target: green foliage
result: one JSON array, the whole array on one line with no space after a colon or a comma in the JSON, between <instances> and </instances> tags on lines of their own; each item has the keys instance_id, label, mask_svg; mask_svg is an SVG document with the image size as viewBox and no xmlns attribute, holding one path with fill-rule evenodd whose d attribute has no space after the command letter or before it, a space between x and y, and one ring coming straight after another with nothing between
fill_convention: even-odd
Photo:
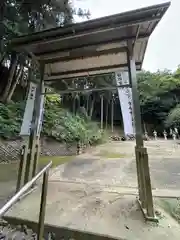
<instances>
[{"instance_id":1,"label":"green foliage","mask_svg":"<svg viewBox=\"0 0 180 240\"><path fill-rule=\"evenodd\" d=\"M25 34L42 30L58 26L62 26L66 24L72 23L74 15L78 15L79 16L88 18L90 14L89 11L81 10L83 9L76 10L70 0L35 0L37 1L31 0L1 0L0 7L1 11L0 18L0 22L2 22L0 32L0 53L4 51L12 37L22 34Z\"/></svg>"},{"instance_id":2,"label":"green foliage","mask_svg":"<svg viewBox=\"0 0 180 240\"><path fill-rule=\"evenodd\" d=\"M178 75L175 72L174 74L166 70L167 71L157 71L156 73L152 73L148 71L143 71L138 74L138 80L140 96L141 103L144 104L149 101L153 99L155 100L160 98L163 95L180 87L180 78L176 76Z\"/></svg>"},{"instance_id":3,"label":"green foliage","mask_svg":"<svg viewBox=\"0 0 180 240\"><path fill-rule=\"evenodd\" d=\"M86 144L88 143L95 144L99 142L103 139L103 135L99 128L97 123L93 122L89 119L79 115L74 115L67 110L61 107L60 98L58 95L46 96L45 110L43 127L42 132L45 136L51 137L61 142L72 143L78 140ZM20 129L21 124L25 105L24 102L18 102L16 103L12 102L8 104L0 104L0 136L7 139L10 139L18 136Z\"/></svg>"},{"instance_id":4,"label":"green foliage","mask_svg":"<svg viewBox=\"0 0 180 240\"><path fill-rule=\"evenodd\" d=\"M50 137L52 137L59 141L71 143L76 141L79 140L84 143L86 144L88 143L92 144L97 143L102 140L103 136L103 135L99 128L97 123L93 122L87 118L79 115L74 115L68 111L62 108L61 109L60 101L57 95L56 95L52 97L48 96L46 99L46 105L45 109L46 109L44 118L43 131L44 134Z\"/></svg>"},{"instance_id":5,"label":"green foliage","mask_svg":"<svg viewBox=\"0 0 180 240\"><path fill-rule=\"evenodd\" d=\"M167 117L169 113L180 101L180 82L179 67L174 73L167 70L162 71L158 71L154 73L147 71L143 71L138 74L138 84L140 96L140 100L142 113L142 117L144 122L154 124L156 128L156 126L160 126L163 128L165 127L164 124Z\"/></svg>"},{"instance_id":6,"label":"green foliage","mask_svg":"<svg viewBox=\"0 0 180 240\"><path fill-rule=\"evenodd\" d=\"M7 104L5 105L0 103L0 136L4 138L12 138L18 135L20 128L23 114L24 104L22 103L16 102L18 103L13 103Z\"/></svg>"},{"instance_id":7,"label":"green foliage","mask_svg":"<svg viewBox=\"0 0 180 240\"><path fill-rule=\"evenodd\" d=\"M179 129L180 125L180 104L177 105L177 106L170 111L166 119L165 123L167 127L178 127Z\"/></svg>"}]
</instances>

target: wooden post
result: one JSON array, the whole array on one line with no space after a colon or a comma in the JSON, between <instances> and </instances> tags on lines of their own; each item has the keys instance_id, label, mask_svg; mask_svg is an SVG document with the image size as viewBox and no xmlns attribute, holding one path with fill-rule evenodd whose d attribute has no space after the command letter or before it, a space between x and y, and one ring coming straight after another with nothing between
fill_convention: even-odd
<instances>
[{"instance_id":1,"label":"wooden post","mask_svg":"<svg viewBox=\"0 0 180 240\"><path fill-rule=\"evenodd\" d=\"M144 214L147 219L151 219L150 218L154 219L154 212L152 194L150 175L149 168L148 157L146 148L144 148L144 145L142 131L142 124L141 117L140 104L138 90L137 86L136 67L134 56L133 48L133 44L132 41L128 41L127 44L128 45L127 54L128 68L130 81L132 89L133 107L135 124L136 144L135 150L136 154L137 173L139 190L139 198L141 206L143 210ZM146 212L144 212L144 207L146 207Z\"/></svg>"},{"instance_id":2,"label":"wooden post","mask_svg":"<svg viewBox=\"0 0 180 240\"><path fill-rule=\"evenodd\" d=\"M17 191L24 185L26 181L25 180L27 177L27 172L29 172L28 168L29 166L28 158L29 156L29 140L30 130L32 119L34 107L34 102L36 91L36 89L35 84L31 83L29 86L27 97L25 110L22 124L20 134L23 138L23 143L20 159L21 159L19 167L17 185ZM29 73L29 82L32 80L31 71Z\"/></svg>"},{"instance_id":3,"label":"wooden post","mask_svg":"<svg viewBox=\"0 0 180 240\"><path fill-rule=\"evenodd\" d=\"M151 185L151 181L149 172L149 168L148 157L147 150L145 147L144 150L143 157L144 155L142 162L143 162L144 174L145 193L146 207L147 212L147 216L153 218L155 217L153 203L152 190Z\"/></svg>"},{"instance_id":4,"label":"wooden post","mask_svg":"<svg viewBox=\"0 0 180 240\"><path fill-rule=\"evenodd\" d=\"M142 167L141 164L141 155L139 150L137 146L135 148L136 163L137 175L138 183L139 199L141 201L142 207L144 207L145 197L144 199L143 184L143 180L142 180L143 178L141 168Z\"/></svg>"},{"instance_id":5,"label":"wooden post","mask_svg":"<svg viewBox=\"0 0 180 240\"><path fill-rule=\"evenodd\" d=\"M42 192L41 196L40 209L39 218L38 229L37 240L41 240L43 239L44 231L45 212L46 208L47 188L48 190L48 180L49 170L48 170L44 173L43 178Z\"/></svg>"},{"instance_id":6,"label":"wooden post","mask_svg":"<svg viewBox=\"0 0 180 240\"><path fill-rule=\"evenodd\" d=\"M131 50L127 52L129 65L129 76L132 89L133 106L135 125L136 145L139 147L140 146L144 146L142 134L142 127L141 114L139 98L138 90L137 85L136 67L136 66L133 54L133 49L131 49Z\"/></svg>"},{"instance_id":7,"label":"wooden post","mask_svg":"<svg viewBox=\"0 0 180 240\"><path fill-rule=\"evenodd\" d=\"M103 96L102 94L101 97L101 130L103 130L103 114L104 116L103 110L104 112L103 105L104 101Z\"/></svg>"},{"instance_id":8,"label":"wooden post","mask_svg":"<svg viewBox=\"0 0 180 240\"><path fill-rule=\"evenodd\" d=\"M106 108L106 130L108 126L108 122L109 108L109 103L107 99Z\"/></svg>"},{"instance_id":9,"label":"wooden post","mask_svg":"<svg viewBox=\"0 0 180 240\"><path fill-rule=\"evenodd\" d=\"M39 139L38 142L35 147L35 152L34 161L33 170L32 177L33 177L37 174L38 164L39 157L40 153L40 148Z\"/></svg>"},{"instance_id":10,"label":"wooden post","mask_svg":"<svg viewBox=\"0 0 180 240\"><path fill-rule=\"evenodd\" d=\"M89 94L87 94L86 105L86 110L88 116L89 114Z\"/></svg>"},{"instance_id":11,"label":"wooden post","mask_svg":"<svg viewBox=\"0 0 180 240\"><path fill-rule=\"evenodd\" d=\"M36 136L37 134L38 125L40 114L41 100L41 96L43 88L44 67L44 64L41 64L40 67L40 82L37 88L36 93L35 101L34 106L34 111L32 121L30 134L29 141L29 151L30 151L28 155L27 162L25 178L25 183L32 179L33 173L33 169L35 165L34 161L35 161L36 148L37 140ZM37 164L36 165L37 167Z\"/></svg>"},{"instance_id":12,"label":"wooden post","mask_svg":"<svg viewBox=\"0 0 180 240\"><path fill-rule=\"evenodd\" d=\"M111 106L111 130L113 134L114 128L114 100L112 95Z\"/></svg>"},{"instance_id":13,"label":"wooden post","mask_svg":"<svg viewBox=\"0 0 180 240\"><path fill-rule=\"evenodd\" d=\"M27 143L23 145L21 151L20 156L20 160L18 173L17 184L16 188L16 192L18 192L24 184L25 178L25 173L27 161L28 149L28 142L25 142Z\"/></svg>"}]
</instances>

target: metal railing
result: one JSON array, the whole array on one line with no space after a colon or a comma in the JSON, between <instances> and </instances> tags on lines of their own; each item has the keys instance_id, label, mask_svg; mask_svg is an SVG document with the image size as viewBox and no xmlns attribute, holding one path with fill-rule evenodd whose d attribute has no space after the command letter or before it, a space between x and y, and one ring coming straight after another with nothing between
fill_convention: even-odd
<instances>
[{"instance_id":1,"label":"metal railing","mask_svg":"<svg viewBox=\"0 0 180 240\"><path fill-rule=\"evenodd\" d=\"M7 210L13 206L21 196L27 192L42 175L43 175L43 179L41 195L40 208L39 214L38 229L37 236L37 240L41 240L43 239L44 229L45 210L46 204L47 191L48 183L48 178L50 167L52 166L52 162L51 162L45 166L32 180L27 183L10 199L0 210L0 217L3 217Z\"/></svg>"}]
</instances>

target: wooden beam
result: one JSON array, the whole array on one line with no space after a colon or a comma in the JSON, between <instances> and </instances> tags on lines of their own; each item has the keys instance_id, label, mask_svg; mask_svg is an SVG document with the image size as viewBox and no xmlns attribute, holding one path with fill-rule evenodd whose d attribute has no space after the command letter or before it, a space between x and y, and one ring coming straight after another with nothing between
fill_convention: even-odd
<instances>
[{"instance_id":1,"label":"wooden beam","mask_svg":"<svg viewBox=\"0 0 180 240\"><path fill-rule=\"evenodd\" d=\"M63 94L72 93L87 92L105 91L110 91L117 90L117 88L130 87L130 85L128 84L125 85L117 86L104 87L89 89L70 89L54 92L47 92L41 93L45 95L58 94Z\"/></svg>"},{"instance_id":2,"label":"wooden beam","mask_svg":"<svg viewBox=\"0 0 180 240\"><path fill-rule=\"evenodd\" d=\"M50 77L56 77L56 76L60 77L65 75L74 74L81 73L85 72L84 73L88 73L92 71L92 72L95 71L106 70L113 69L117 69L127 67L127 66L126 62L125 64L116 64L109 66L103 66L91 68L87 68L81 69L73 70L62 72L57 72L51 73ZM136 68L139 65L141 65L141 62L136 62ZM48 79L44 80L47 81L48 81ZM89 74L85 74L87 75Z\"/></svg>"},{"instance_id":3,"label":"wooden beam","mask_svg":"<svg viewBox=\"0 0 180 240\"><path fill-rule=\"evenodd\" d=\"M111 75L114 73L112 72L107 72L109 73L105 72L107 73L103 73L88 75L87 77L87 74L83 76L78 77L78 79L80 79L85 78L85 77L89 79L89 78L93 78L97 76L104 76ZM71 78L66 77L68 78L61 78L63 79L59 78L58 78L50 80L46 79L44 80L47 85L48 85L54 82L66 80L67 82L68 80L71 81L75 79L75 77L69 77Z\"/></svg>"},{"instance_id":4,"label":"wooden beam","mask_svg":"<svg viewBox=\"0 0 180 240\"><path fill-rule=\"evenodd\" d=\"M54 55L50 54L51 55L42 55L37 57L37 58L45 63L45 64L52 63L68 61L79 59L92 57L96 57L104 55L113 54L115 53L126 52L126 47L115 47L117 48L108 49L100 51L93 50L89 51L83 51L81 48L82 51L76 52L69 52L69 57L67 52L63 54L66 55L61 57L60 54L62 55L63 52L58 52Z\"/></svg>"},{"instance_id":5,"label":"wooden beam","mask_svg":"<svg viewBox=\"0 0 180 240\"><path fill-rule=\"evenodd\" d=\"M106 40L98 40L97 38L96 42L91 43L87 42L82 43L80 46L76 44L73 44L75 45L64 48L60 47L54 50L48 50L36 52L37 59L38 58L43 57L43 56L51 54L62 53L60 54L74 50L75 51L82 51L82 49L88 48L99 47L103 45L105 45L119 43L119 47L121 42L124 42L126 46L126 41L128 40L132 40L133 42L136 38L136 35L129 35L131 36L126 35L128 36L119 37L119 36L115 38ZM148 40L149 36L149 34L141 34L138 36L138 40Z\"/></svg>"}]
</instances>

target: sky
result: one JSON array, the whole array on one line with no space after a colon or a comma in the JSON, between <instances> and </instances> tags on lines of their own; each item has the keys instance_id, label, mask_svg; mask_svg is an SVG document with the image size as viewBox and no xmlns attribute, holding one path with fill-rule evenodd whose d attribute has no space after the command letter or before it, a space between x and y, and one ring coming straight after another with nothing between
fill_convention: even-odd
<instances>
[{"instance_id":1,"label":"sky","mask_svg":"<svg viewBox=\"0 0 180 240\"><path fill-rule=\"evenodd\" d=\"M180 9L180 0L171 0L171 5L166 13L154 31L149 40L147 49L143 65L143 69L151 71L154 71L168 69L174 71L180 63ZM80 8L85 9L89 9L91 14L91 19L110 15L139 8L167 2L169 0L110 0L74 0L74 6Z\"/></svg>"}]
</instances>

